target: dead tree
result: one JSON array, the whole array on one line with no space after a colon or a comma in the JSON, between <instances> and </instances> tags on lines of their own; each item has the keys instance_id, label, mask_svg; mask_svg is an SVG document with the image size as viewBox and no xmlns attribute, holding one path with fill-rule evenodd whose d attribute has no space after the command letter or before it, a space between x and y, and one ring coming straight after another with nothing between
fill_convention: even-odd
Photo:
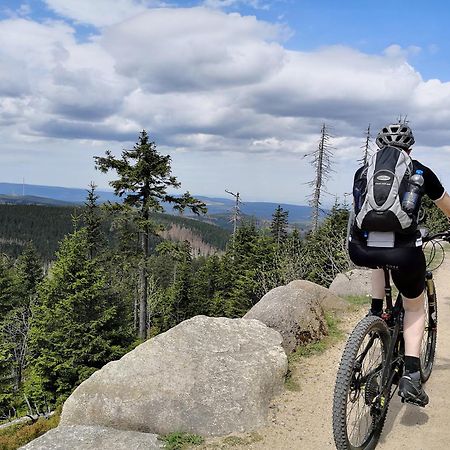
<instances>
[{"instance_id":1,"label":"dead tree","mask_svg":"<svg viewBox=\"0 0 450 450\"><path fill-rule=\"evenodd\" d=\"M309 198L309 204L312 208L311 216L312 222L312 230L316 231L318 227L321 202L321 196L326 186L326 182L329 178L332 168L331 169L332 148L330 144L331 136L328 132L325 124L323 124L321 130L321 135L318 146L316 150L306 155L312 157L311 165L315 168L315 178L307 184L313 188L313 191Z\"/></svg>"},{"instance_id":2,"label":"dead tree","mask_svg":"<svg viewBox=\"0 0 450 450\"><path fill-rule=\"evenodd\" d=\"M365 133L365 142L361 147L363 151L363 155L362 158L357 161L363 164L361 165L365 165L373 152L371 145L372 141L370 127L371 129L370 123Z\"/></svg>"},{"instance_id":3,"label":"dead tree","mask_svg":"<svg viewBox=\"0 0 450 450\"><path fill-rule=\"evenodd\" d=\"M240 196L239 192L236 193L226 190L224 191L231 195L235 198L235 206L233 207L232 214L230 221L231 222L233 222L233 244L234 242L235 236L236 234L238 220L239 222L241 218L241 212L240 207L241 203Z\"/></svg>"}]
</instances>

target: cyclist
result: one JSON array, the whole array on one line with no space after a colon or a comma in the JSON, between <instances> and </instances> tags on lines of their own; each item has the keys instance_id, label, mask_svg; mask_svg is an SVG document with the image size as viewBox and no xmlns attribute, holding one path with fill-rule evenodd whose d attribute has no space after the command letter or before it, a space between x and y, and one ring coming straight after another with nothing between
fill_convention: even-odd
<instances>
[{"instance_id":1,"label":"cyclist","mask_svg":"<svg viewBox=\"0 0 450 450\"><path fill-rule=\"evenodd\" d=\"M383 304L385 281L382 266L388 266L391 270L392 278L394 283L403 297L404 315L405 371L399 383L399 395L409 402L424 407L429 401L428 397L421 384L420 373L420 347L425 325L424 296L426 266L420 233L415 226L407 233L393 233L393 242L391 248L372 246L368 246L367 235L354 224L352 228L349 240L349 254L351 259L356 265L372 268L372 304L369 314L381 315ZM422 171L424 182L422 188L422 193L427 195L450 219L450 197L433 171L416 160L412 160L414 171L418 169ZM415 140L409 125L396 123L386 126L378 134L376 142L381 151L385 147L395 147L405 151L409 155ZM355 181L363 174L364 166L355 173Z\"/></svg>"}]
</instances>

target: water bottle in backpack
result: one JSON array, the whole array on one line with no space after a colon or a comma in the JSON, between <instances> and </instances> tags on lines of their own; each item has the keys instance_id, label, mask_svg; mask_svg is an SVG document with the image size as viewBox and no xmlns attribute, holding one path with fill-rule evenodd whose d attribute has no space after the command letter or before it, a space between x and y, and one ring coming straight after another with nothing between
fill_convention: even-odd
<instances>
[{"instance_id":1,"label":"water bottle in backpack","mask_svg":"<svg viewBox=\"0 0 450 450\"><path fill-rule=\"evenodd\" d=\"M410 177L408 184L408 188L403 198L402 203L402 209L409 215L414 214L419 204L421 196L421 190L424 183L423 172L422 170L416 170L416 173Z\"/></svg>"}]
</instances>

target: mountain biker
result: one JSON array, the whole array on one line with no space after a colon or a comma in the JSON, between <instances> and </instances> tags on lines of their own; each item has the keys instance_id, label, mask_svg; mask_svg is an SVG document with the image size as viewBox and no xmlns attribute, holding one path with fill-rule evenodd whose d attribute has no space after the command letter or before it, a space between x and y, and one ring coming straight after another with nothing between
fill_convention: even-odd
<instances>
[{"instance_id":1,"label":"mountain biker","mask_svg":"<svg viewBox=\"0 0 450 450\"><path fill-rule=\"evenodd\" d=\"M364 232L354 223L349 239L349 254L351 259L356 265L372 268L372 304L369 314L381 315L382 311L385 285L384 271L381 267L386 266L391 269L392 279L402 296L404 312L405 370L399 384L399 395L407 401L423 407L430 401L421 384L420 373L420 348L425 325L424 294L426 265L420 233L415 226L406 233L393 233L392 248L368 246L367 237L368 233ZM415 140L410 127L406 124L396 123L384 127L378 134L376 141L380 152L386 147L394 147L393 151L400 149L409 155ZM422 188L422 194L426 194L450 219L450 197L433 171L416 160L412 160L414 171L418 169L422 171L424 182ZM364 166L355 173L355 182L363 172Z\"/></svg>"}]
</instances>

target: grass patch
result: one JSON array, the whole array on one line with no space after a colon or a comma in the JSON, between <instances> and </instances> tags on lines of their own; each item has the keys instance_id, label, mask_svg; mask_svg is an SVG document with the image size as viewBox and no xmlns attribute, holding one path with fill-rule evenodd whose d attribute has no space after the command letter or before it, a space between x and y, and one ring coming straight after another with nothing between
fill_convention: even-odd
<instances>
[{"instance_id":1,"label":"grass patch","mask_svg":"<svg viewBox=\"0 0 450 450\"><path fill-rule=\"evenodd\" d=\"M191 445L199 445L204 442L204 438L198 435L185 433L181 432L175 432L159 437L160 440L164 441L166 450L178 450L187 449Z\"/></svg>"},{"instance_id":2,"label":"grass patch","mask_svg":"<svg viewBox=\"0 0 450 450\"><path fill-rule=\"evenodd\" d=\"M222 450L227 449L238 446L244 446L245 449L250 445L254 443L259 442L263 440L262 436L256 432L246 434L245 436L237 436L231 435L223 438L217 439L213 442L208 442L200 448L204 450L209 449Z\"/></svg>"},{"instance_id":3,"label":"grass patch","mask_svg":"<svg viewBox=\"0 0 450 450\"><path fill-rule=\"evenodd\" d=\"M17 424L0 430L0 450L15 450L42 435L59 424L60 416L60 409L55 414L48 419L40 418L38 421L31 425L25 424Z\"/></svg>"},{"instance_id":4,"label":"grass patch","mask_svg":"<svg viewBox=\"0 0 450 450\"><path fill-rule=\"evenodd\" d=\"M369 305L371 302L371 298L370 296L362 295L354 296L356 295L352 296L346 296L345 298L351 305L359 308L360 307L365 305Z\"/></svg>"},{"instance_id":5,"label":"grass patch","mask_svg":"<svg viewBox=\"0 0 450 450\"><path fill-rule=\"evenodd\" d=\"M295 351L288 356L288 372L285 379L285 389L293 391L299 391L301 389L297 382L292 378L291 366L302 358L306 358L323 353L327 349L343 338L344 334L339 327L339 320L332 314L326 311L325 318L328 328L328 335L323 338L322 340L297 347Z\"/></svg>"},{"instance_id":6,"label":"grass patch","mask_svg":"<svg viewBox=\"0 0 450 450\"><path fill-rule=\"evenodd\" d=\"M339 322L337 318L330 313L326 312L325 314L325 318L328 328L328 335L323 338L322 340L304 345L299 346L289 357L290 361L294 362L295 361L302 357L308 357L322 353L333 344L339 340L343 337L343 333L338 326Z\"/></svg>"},{"instance_id":7,"label":"grass patch","mask_svg":"<svg viewBox=\"0 0 450 450\"><path fill-rule=\"evenodd\" d=\"M262 440L262 436L261 436L257 433L251 433L250 435L245 437L231 436L225 437L222 442L225 446L225 448L241 445L249 445L253 443L258 442Z\"/></svg>"}]
</instances>

